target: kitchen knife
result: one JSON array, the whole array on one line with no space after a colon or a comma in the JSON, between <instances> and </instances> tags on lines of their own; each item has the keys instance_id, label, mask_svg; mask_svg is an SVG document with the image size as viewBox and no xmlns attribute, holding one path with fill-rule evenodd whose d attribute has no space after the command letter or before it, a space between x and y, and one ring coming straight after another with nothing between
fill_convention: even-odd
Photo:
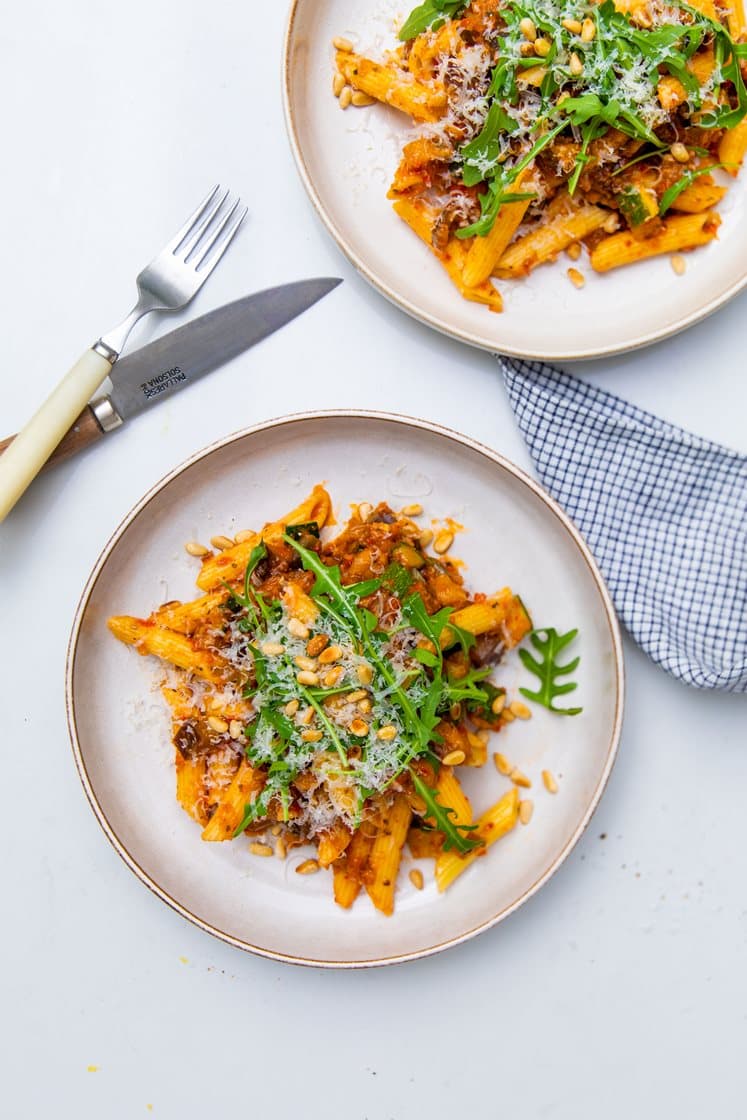
<instances>
[{"instance_id":1,"label":"kitchen knife","mask_svg":"<svg viewBox=\"0 0 747 1120\"><path fill-rule=\"evenodd\" d=\"M115 362L112 371L112 391L107 395L98 396L83 411L47 461L44 469L87 447L149 406L166 399L257 343L302 313L341 283L338 278L315 278L286 284L250 295L208 313L167 334ZM0 454L9 445L14 437L0 441Z\"/></svg>"}]
</instances>

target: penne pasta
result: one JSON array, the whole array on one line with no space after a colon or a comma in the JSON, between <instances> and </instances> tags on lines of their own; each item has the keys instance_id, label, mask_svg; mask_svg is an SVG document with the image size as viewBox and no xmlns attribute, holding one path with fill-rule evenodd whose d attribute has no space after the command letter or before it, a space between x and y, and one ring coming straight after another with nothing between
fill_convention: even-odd
<instances>
[{"instance_id":1,"label":"penne pasta","mask_svg":"<svg viewBox=\"0 0 747 1120\"><path fill-rule=\"evenodd\" d=\"M519 792L515 787L477 819L477 835L484 841L486 849L513 829L518 820L519 802ZM436 860L436 881L438 889L442 893L455 879L483 853L485 849L479 849L462 856L453 851L443 851Z\"/></svg>"},{"instance_id":2,"label":"penne pasta","mask_svg":"<svg viewBox=\"0 0 747 1120\"><path fill-rule=\"evenodd\" d=\"M747 150L747 117L734 128L725 132L722 137L719 144L719 161L725 165L725 170L734 177L738 174Z\"/></svg>"},{"instance_id":3,"label":"penne pasta","mask_svg":"<svg viewBox=\"0 0 747 1120\"><path fill-rule=\"evenodd\" d=\"M390 915L393 911L396 880L411 818L411 810L407 797L398 794L394 799L392 805L382 810L380 818L380 825L370 853L368 869L372 880L366 883L366 890L375 907L383 913Z\"/></svg>"},{"instance_id":4,"label":"penne pasta","mask_svg":"<svg viewBox=\"0 0 747 1120\"><path fill-rule=\"evenodd\" d=\"M664 224L663 231L649 238L640 239L628 232L615 234L601 242L591 253L591 264L595 271L604 272L655 256L691 249L708 243L716 238L720 219L716 212L708 211L703 214L685 215L669 218Z\"/></svg>"},{"instance_id":5,"label":"penne pasta","mask_svg":"<svg viewBox=\"0 0 747 1120\"><path fill-rule=\"evenodd\" d=\"M188 637L139 619L127 616L117 616L109 619L108 624L111 631L118 639L136 648L138 652L144 655L153 655L180 668L194 673L208 680L216 680L218 664L218 659L208 651L196 649Z\"/></svg>"},{"instance_id":6,"label":"penne pasta","mask_svg":"<svg viewBox=\"0 0 747 1120\"><path fill-rule=\"evenodd\" d=\"M307 499L282 519L268 524L262 531L251 538L206 559L197 579L197 586L207 592L242 578L252 552L259 543L263 542L269 547L280 547L286 527L314 522L321 528L328 523L331 515L331 505L329 496L323 486L317 485Z\"/></svg>"},{"instance_id":7,"label":"penne pasta","mask_svg":"<svg viewBox=\"0 0 747 1120\"><path fill-rule=\"evenodd\" d=\"M236 831L243 819L247 806L263 788L266 779L264 774L254 769L248 762L243 761L228 788L223 793L216 809L202 833L202 840L210 842L221 842L233 839Z\"/></svg>"},{"instance_id":8,"label":"penne pasta","mask_svg":"<svg viewBox=\"0 0 747 1120\"><path fill-rule=\"evenodd\" d=\"M555 218L552 222L539 228L516 241L505 251L494 271L494 275L504 279L525 276L537 266L552 260L563 250L573 243L579 241L604 225L609 220L609 212L597 206L584 206L572 213Z\"/></svg>"},{"instance_id":9,"label":"penne pasta","mask_svg":"<svg viewBox=\"0 0 747 1120\"><path fill-rule=\"evenodd\" d=\"M435 122L441 117L446 104L446 95L442 87L421 84L402 72L361 57L349 52L338 52L336 61L339 72L351 86L386 104L407 114L415 120L426 122Z\"/></svg>"}]
</instances>

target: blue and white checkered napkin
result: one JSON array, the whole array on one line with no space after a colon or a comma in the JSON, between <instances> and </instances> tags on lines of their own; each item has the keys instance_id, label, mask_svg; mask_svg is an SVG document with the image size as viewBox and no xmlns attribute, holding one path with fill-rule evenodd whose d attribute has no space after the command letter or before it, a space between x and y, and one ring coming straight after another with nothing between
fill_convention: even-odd
<instances>
[{"instance_id":1,"label":"blue and white checkered napkin","mask_svg":"<svg viewBox=\"0 0 747 1120\"><path fill-rule=\"evenodd\" d=\"M618 397L543 364L500 357L505 381L517 420L541 481L581 530L606 579L621 620L635 641L656 663L677 678L696 687L747 693L747 457L698 437L629 404Z\"/></svg>"}]
</instances>

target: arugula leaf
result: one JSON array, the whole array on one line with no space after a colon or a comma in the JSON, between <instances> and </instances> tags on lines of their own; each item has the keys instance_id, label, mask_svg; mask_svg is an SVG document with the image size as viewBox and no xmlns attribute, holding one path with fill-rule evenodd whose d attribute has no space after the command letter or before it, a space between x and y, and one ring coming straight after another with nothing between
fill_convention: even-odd
<instances>
[{"instance_id":1,"label":"arugula leaf","mask_svg":"<svg viewBox=\"0 0 747 1120\"><path fill-rule=\"evenodd\" d=\"M558 663L557 657L577 636L578 630L574 629L563 635L558 634L554 628L534 629L530 635L530 641L541 657L538 661L526 648L519 648L519 656L524 666L538 677L540 686L535 692L523 687L518 690L523 696L540 704L556 714L577 715L583 708L556 708L553 703L556 698L574 691L577 687L576 682L557 683L558 679L571 673L576 669L580 661L580 656L563 665Z\"/></svg>"},{"instance_id":2,"label":"arugula leaf","mask_svg":"<svg viewBox=\"0 0 747 1120\"><path fill-rule=\"evenodd\" d=\"M718 168L725 167L724 163L716 163L708 166L688 171L662 195L659 205L659 215L662 216L668 211L682 192L690 186L697 177Z\"/></svg>"},{"instance_id":3,"label":"arugula leaf","mask_svg":"<svg viewBox=\"0 0 747 1120\"><path fill-rule=\"evenodd\" d=\"M452 18L461 12L466 5L466 0L427 0L412 11L400 30L399 35L400 41L407 41L429 29L436 30L443 25L447 18Z\"/></svg>"},{"instance_id":4,"label":"arugula leaf","mask_svg":"<svg viewBox=\"0 0 747 1120\"><path fill-rule=\"evenodd\" d=\"M476 848L484 846L484 841L480 838L473 838L465 834L476 830L477 826L454 823L450 818L456 815L453 808L442 804L438 799L438 792L426 784L411 766L410 772L416 791L426 804L428 811L427 815L435 821L436 828L443 833L445 838L443 847L445 851L455 849L463 855Z\"/></svg>"},{"instance_id":5,"label":"arugula leaf","mask_svg":"<svg viewBox=\"0 0 747 1120\"><path fill-rule=\"evenodd\" d=\"M488 190L480 199L483 211L482 216L478 221L467 227L456 231L456 236L461 239L473 236L485 236L492 228L502 205L506 199L506 188L511 185L545 147L571 122L565 119L536 141L528 152L511 168L497 172L488 183Z\"/></svg>"}]
</instances>

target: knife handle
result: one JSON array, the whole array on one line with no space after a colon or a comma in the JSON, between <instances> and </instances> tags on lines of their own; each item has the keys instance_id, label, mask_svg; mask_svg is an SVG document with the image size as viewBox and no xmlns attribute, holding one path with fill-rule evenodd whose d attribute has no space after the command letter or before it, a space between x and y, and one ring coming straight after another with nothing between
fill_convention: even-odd
<instances>
[{"instance_id":1,"label":"knife handle","mask_svg":"<svg viewBox=\"0 0 747 1120\"><path fill-rule=\"evenodd\" d=\"M117 355L100 340L82 355L12 442L0 458L0 522L5 518L45 463L81 409L96 392L110 374Z\"/></svg>"},{"instance_id":2,"label":"knife handle","mask_svg":"<svg viewBox=\"0 0 747 1120\"><path fill-rule=\"evenodd\" d=\"M81 450L85 449L104 435L104 431L99 424L91 408L86 406L49 457L44 465L43 470L60 462ZM16 437L12 436L0 441L0 456Z\"/></svg>"}]
</instances>

